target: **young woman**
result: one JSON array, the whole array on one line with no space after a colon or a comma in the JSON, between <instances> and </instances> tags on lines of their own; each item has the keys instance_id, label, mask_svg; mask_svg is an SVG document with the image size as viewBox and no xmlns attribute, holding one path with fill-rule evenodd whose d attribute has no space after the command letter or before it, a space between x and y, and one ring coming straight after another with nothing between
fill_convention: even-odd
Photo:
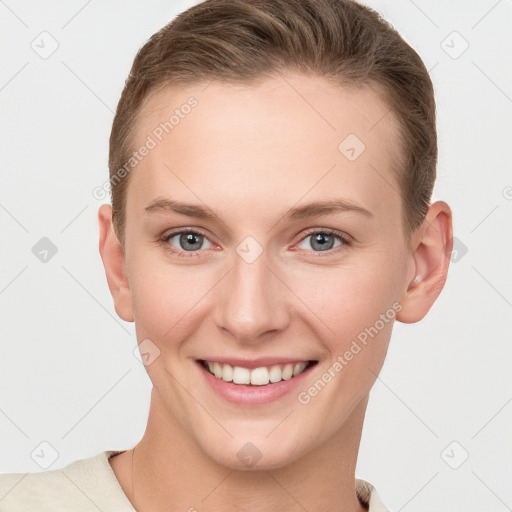
<instances>
[{"instance_id":1,"label":"young woman","mask_svg":"<svg viewBox=\"0 0 512 512\"><path fill-rule=\"evenodd\" d=\"M383 364L395 320L408 323L421 321L441 292L447 275L452 241L451 211L445 202L430 203L436 170L437 151L434 96L430 78L419 56L377 13L354 2L342 0L211 0L195 5L151 37L137 54L118 106L110 140L110 176L112 203L99 209L100 250L117 314L125 321L134 321L142 357L153 386L148 424L143 438L131 450L104 452L61 469L25 476L1 475L2 488L15 485L0 505L2 511L38 510L169 511L386 511L374 488L354 475L368 395Z\"/></svg>"}]
</instances>

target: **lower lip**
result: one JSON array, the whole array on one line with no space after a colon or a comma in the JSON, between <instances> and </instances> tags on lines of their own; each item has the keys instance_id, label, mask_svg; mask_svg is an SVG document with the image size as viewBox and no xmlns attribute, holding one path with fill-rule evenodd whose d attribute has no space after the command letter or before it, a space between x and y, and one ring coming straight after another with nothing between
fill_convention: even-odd
<instances>
[{"instance_id":1,"label":"lower lip","mask_svg":"<svg viewBox=\"0 0 512 512\"><path fill-rule=\"evenodd\" d=\"M207 382L216 393L226 400L238 405L257 405L269 403L277 400L298 387L305 379L315 365L311 365L307 368L302 373L287 380L283 380L277 383L271 383L263 386L234 384L233 382L227 382L214 376L203 366L201 362L197 362L198 365Z\"/></svg>"}]
</instances>

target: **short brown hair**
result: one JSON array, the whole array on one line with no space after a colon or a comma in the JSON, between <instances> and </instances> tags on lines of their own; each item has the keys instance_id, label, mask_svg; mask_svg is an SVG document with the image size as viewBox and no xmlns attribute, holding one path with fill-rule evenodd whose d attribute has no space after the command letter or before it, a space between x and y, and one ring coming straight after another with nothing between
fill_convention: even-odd
<instances>
[{"instance_id":1,"label":"short brown hair","mask_svg":"<svg viewBox=\"0 0 512 512\"><path fill-rule=\"evenodd\" d=\"M142 106L150 94L168 85L184 86L214 80L233 83L254 84L281 71L291 70L323 77L340 85L370 85L382 92L388 106L398 121L401 146L397 176L402 198L404 232L408 235L421 224L428 209L436 175L437 144L434 91L427 69L419 56L376 11L350 0L207 0L184 11L150 38L137 53L117 107L110 138L109 164L114 226L119 240L124 245L126 193L129 176L123 173L123 180L116 174L131 157L136 122Z\"/></svg>"}]
</instances>

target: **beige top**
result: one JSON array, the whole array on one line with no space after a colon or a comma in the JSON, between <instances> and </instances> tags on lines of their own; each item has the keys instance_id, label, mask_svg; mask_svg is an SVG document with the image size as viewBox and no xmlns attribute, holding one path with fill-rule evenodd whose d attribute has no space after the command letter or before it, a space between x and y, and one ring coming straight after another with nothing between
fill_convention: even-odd
<instances>
[{"instance_id":1,"label":"beige top","mask_svg":"<svg viewBox=\"0 0 512 512\"><path fill-rule=\"evenodd\" d=\"M91 458L76 460L62 469L50 470L37 473L16 473L0 474L0 512L99 512L136 512L124 493L107 459L123 451L110 450L99 453ZM370 512L389 512L382 502L373 486L366 481L358 479L356 483L356 493L362 503L367 506Z\"/></svg>"}]
</instances>

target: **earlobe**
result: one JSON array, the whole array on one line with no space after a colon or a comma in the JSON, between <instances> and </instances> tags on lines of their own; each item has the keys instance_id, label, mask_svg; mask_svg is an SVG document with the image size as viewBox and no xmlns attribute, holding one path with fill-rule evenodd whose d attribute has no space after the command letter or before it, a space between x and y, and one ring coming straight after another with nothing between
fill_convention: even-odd
<instances>
[{"instance_id":1,"label":"earlobe","mask_svg":"<svg viewBox=\"0 0 512 512\"><path fill-rule=\"evenodd\" d=\"M116 312L122 320L129 322L133 322L134 320L130 289L126 271L125 253L115 234L112 219L112 206L105 204L100 207L98 212L99 230L99 249L105 270L106 275L109 288L114 301L114 305Z\"/></svg>"},{"instance_id":2,"label":"earlobe","mask_svg":"<svg viewBox=\"0 0 512 512\"><path fill-rule=\"evenodd\" d=\"M422 319L428 312L441 292L446 281L453 244L452 233L452 215L450 207L442 201L438 201L430 206L424 221L414 236L413 252L411 256L414 260L414 276L408 283L401 300L402 310L398 313L396 319L404 323L413 323Z\"/></svg>"}]
</instances>

